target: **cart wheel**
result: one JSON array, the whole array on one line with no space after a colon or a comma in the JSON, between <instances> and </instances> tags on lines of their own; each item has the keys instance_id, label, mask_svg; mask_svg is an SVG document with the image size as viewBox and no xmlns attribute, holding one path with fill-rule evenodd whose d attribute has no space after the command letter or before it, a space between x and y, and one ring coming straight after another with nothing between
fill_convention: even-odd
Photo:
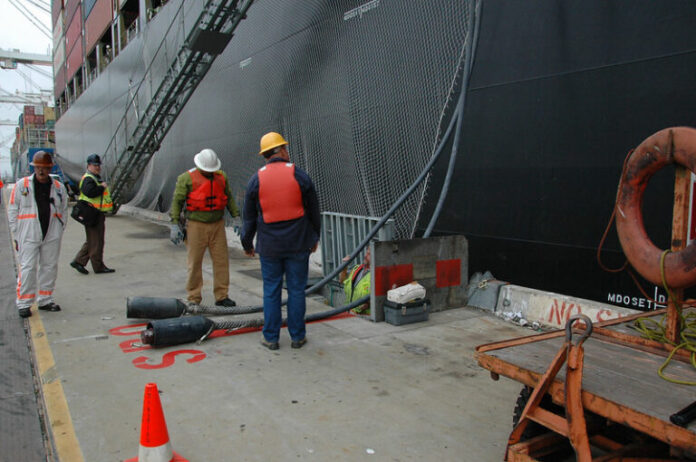
<instances>
[{"instance_id":1,"label":"cart wheel","mask_svg":"<svg viewBox=\"0 0 696 462\"><path fill-rule=\"evenodd\" d=\"M517 399L513 414L513 428L515 428L518 424L523 411L534 389L524 385ZM530 421L527 425L521 437L521 441L527 440L544 433L547 431L544 427L534 422ZM553 403L549 395L547 393L542 399L540 405L542 408L560 415L563 415L563 407L557 405Z\"/></svg>"}]
</instances>

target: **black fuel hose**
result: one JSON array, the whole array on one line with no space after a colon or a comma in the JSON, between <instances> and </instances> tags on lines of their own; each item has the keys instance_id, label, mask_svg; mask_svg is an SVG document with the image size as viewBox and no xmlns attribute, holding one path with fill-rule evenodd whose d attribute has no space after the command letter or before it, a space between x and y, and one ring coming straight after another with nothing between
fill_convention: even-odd
<instances>
[{"instance_id":1,"label":"black fuel hose","mask_svg":"<svg viewBox=\"0 0 696 462\"><path fill-rule=\"evenodd\" d=\"M229 332L241 329L262 327L264 323L263 318L230 321L226 320L220 321L200 316L189 316L185 317L173 318L152 321L148 323L146 328L141 333L141 343L157 347L172 346L196 341L201 342L208 338L216 330L223 329ZM370 296L365 296L347 305L322 312L305 315L305 322L311 322L329 318L348 311L369 301ZM286 325L287 319L283 318L282 324Z\"/></svg>"}]
</instances>

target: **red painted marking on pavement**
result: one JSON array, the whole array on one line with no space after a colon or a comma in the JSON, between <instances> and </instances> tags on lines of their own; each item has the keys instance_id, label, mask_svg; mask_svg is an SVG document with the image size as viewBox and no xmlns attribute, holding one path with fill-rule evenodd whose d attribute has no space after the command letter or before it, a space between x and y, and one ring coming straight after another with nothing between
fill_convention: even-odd
<instances>
[{"instance_id":1,"label":"red painted marking on pavement","mask_svg":"<svg viewBox=\"0 0 696 462\"><path fill-rule=\"evenodd\" d=\"M413 281L413 264L399 264L401 265L383 266L379 266L375 268L375 296L385 296L387 291L394 287L399 287Z\"/></svg>"},{"instance_id":2,"label":"red painted marking on pavement","mask_svg":"<svg viewBox=\"0 0 696 462\"><path fill-rule=\"evenodd\" d=\"M459 286L461 283L461 259L453 259L449 260L438 260L436 263L436 288L442 288L454 286Z\"/></svg>"},{"instance_id":3,"label":"red painted marking on pavement","mask_svg":"<svg viewBox=\"0 0 696 462\"><path fill-rule=\"evenodd\" d=\"M109 332L111 335L126 336L139 335L141 328L137 331L133 332L124 332L125 330L144 327L148 323L141 323L137 324L132 324L121 326L114 328L110 329Z\"/></svg>"},{"instance_id":4,"label":"red painted marking on pavement","mask_svg":"<svg viewBox=\"0 0 696 462\"><path fill-rule=\"evenodd\" d=\"M158 369L168 367L174 364L176 356L184 354L191 355L193 356L185 360L189 363L194 363L202 360L207 356L206 353L199 350L176 350L164 354L162 358L162 362L158 364L148 364L147 362L149 358L142 356L135 358L132 362L135 367L143 369Z\"/></svg>"}]
</instances>

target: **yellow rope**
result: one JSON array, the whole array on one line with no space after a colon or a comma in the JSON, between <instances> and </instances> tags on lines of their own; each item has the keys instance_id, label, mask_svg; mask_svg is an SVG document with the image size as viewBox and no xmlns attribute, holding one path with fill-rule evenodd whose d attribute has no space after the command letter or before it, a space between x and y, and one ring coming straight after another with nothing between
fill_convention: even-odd
<instances>
[{"instance_id":1,"label":"yellow rope","mask_svg":"<svg viewBox=\"0 0 696 462\"><path fill-rule=\"evenodd\" d=\"M673 349L657 372L660 377L667 381L679 384L696 386L696 382L686 381L668 377L663 373L676 351L683 348L691 352L691 364L696 369L696 313L690 313L684 316L682 312L682 308L679 302L674 296L666 282L664 262L666 256L671 250L665 250L662 254L660 260L660 268L663 285L668 295L669 299L673 300L677 309L679 326L681 327L680 335L681 343L677 344L671 341L666 337L665 316L658 322L650 318L639 318L634 322L636 330L642 333L648 339L673 345Z\"/></svg>"}]
</instances>

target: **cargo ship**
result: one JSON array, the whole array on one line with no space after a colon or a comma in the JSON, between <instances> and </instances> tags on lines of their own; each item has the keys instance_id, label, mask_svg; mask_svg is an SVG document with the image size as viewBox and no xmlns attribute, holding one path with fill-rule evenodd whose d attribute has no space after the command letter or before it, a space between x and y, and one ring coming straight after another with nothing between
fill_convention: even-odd
<instances>
[{"instance_id":1,"label":"cargo ship","mask_svg":"<svg viewBox=\"0 0 696 462\"><path fill-rule=\"evenodd\" d=\"M433 235L457 234L467 236L470 272L490 271L495 278L520 285L648 311L666 299L663 290L641 279L644 295L627 272L604 272L597 257L599 247L605 266L619 267L625 262L613 228L601 241L611 215L625 155L651 134L669 126L695 126L696 4L689 1L593 1L430 0L426 2L383 0L257 0L253 2L161 0L53 0L56 157L66 175L78 179L88 154L103 154L107 178L112 181L124 173L123 158L149 150L148 156L135 159L120 197L124 204L167 212L177 175L192 166L192 155L204 148L213 148L221 158L239 204L248 178L263 164L257 153L260 135L277 130L289 139L291 159L310 173L316 183L323 211L380 218L418 176L441 146L443 153L415 192L394 215L397 238L420 237L429 225L444 186L449 183L439 218L434 222ZM190 94L177 100L178 112L166 120L167 128L152 135L148 149L131 143L152 110L177 98L157 96L186 50L206 50L212 58L182 74ZM647 232L659 247L669 245L674 174L667 168L651 180L644 205ZM205 9L241 9L246 2L251 5L237 16L234 32L197 31ZM695 236L696 220L691 220L691 238Z\"/></svg>"}]
</instances>

